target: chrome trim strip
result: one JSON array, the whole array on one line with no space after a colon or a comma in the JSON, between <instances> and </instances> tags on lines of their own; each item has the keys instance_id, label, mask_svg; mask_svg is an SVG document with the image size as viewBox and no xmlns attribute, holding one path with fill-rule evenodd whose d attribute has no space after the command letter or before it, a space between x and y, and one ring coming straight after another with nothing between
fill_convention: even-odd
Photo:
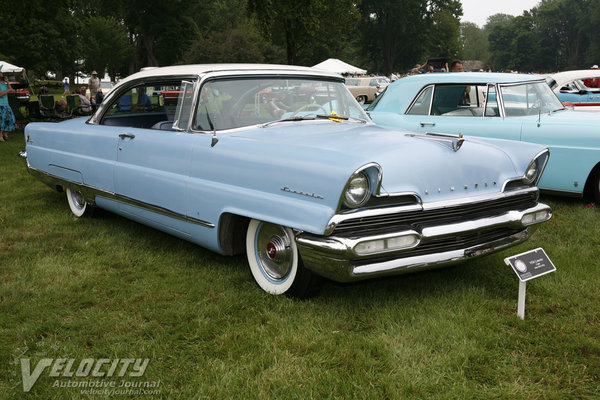
<instances>
[{"instance_id":1,"label":"chrome trim strip","mask_svg":"<svg viewBox=\"0 0 600 400\"><path fill-rule=\"evenodd\" d=\"M348 238L331 236L320 236L302 232L297 235L295 239L305 266L318 274L339 282L346 282L379 276L437 267L496 251L526 240L539 224L550 219L552 215L550 207L544 204L539 204L524 211L510 211L498 216L424 228L421 233L421 241L414 249L418 250L421 244L433 243L445 237L467 235L500 228L506 228L508 232L517 232L504 237L470 247L436 253L434 247L431 254L409 255L401 256L412 249L404 249L382 252L360 256L353 251L353 246L362 241L377 239L381 235ZM523 216L541 211L548 211L547 219L529 225L522 224ZM385 236L399 235L410 231L401 231L396 233L389 233Z\"/></svg>"},{"instance_id":2,"label":"chrome trim strip","mask_svg":"<svg viewBox=\"0 0 600 400\"><path fill-rule=\"evenodd\" d=\"M541 178L549 160L550 154L550 150L547 148L534 157L537 163L538 158L544 155L545 155L545 159L537 178L533 183L536 187L541 179Z\"/></svg>"},{"instance_id":3,"label":"chrome trim strip","mask_svg":"<svg viewBox=\"0 0 600 400\"><path fill-rule=\"evenodd\" d=\"M488 195L483 195L457 199L428 203L423 204L423 210L430 210L463 205L467 205L480 202L491 201L524 194L528 194L534 192L540 192L536 186L528 188L505 192L500 192L496 194Z\"/></svg>"},{"instance_id":4,"label":"chrome trim strip","mask_svg":"<svg viewBox=\"0 0 600 400\"><path fill-rule=\"evenodd\" d=\"M210 228L215 228L215 224L178 213L160 206L147 203L98 188L68 180L28 166L29 173L36 178L54 189L58 186L67 186L79 190L83 195L85 199L89 204L94 205L96 196L113 200L173 218L187 222Z\"/></svg>"},{"instance_id":5,"label":"chrome trim strip","mask_svg":"<svg viewBox=\"0 0 600 400\"><path fill-rule=\"evenodd\" d=\"M550 219L552 215L551 208L545 204L539 203L537 205L522 211L511 210L495 217L485 217L468 221L425 227L420 233L412 230L403 230L383 235L377 235L354 237L350 238L334 236L318 236L307 233L301 233L296 238L297 245L306 248L310 248L321 253L326 257L330 256L337 259L351 259L362 258L352 251L353 247L360 242L380 239L384 237L390 237L415 233L421 236L420 244L424 244L430 241L446 237L472 233L478 231L498 228L525 229L533 225L526 225L522 223L522 219L525 215L541 211L548 210L548 218L544 221L540 221L533 224L535 225ZM384 252L361 257L366 258L377 256L387 252ZM389 252L391 254L399 254L406 249Z\"/></svg>"},{"instance_id":6,"label":"chrome trim strip","mask_svg":"<svg viewBox=\"0 0 600 400\"><path fill-rule=\"evenodd\" d=\"M405 212L426 211L464 205L468 205L483 202L497 200L505 198L534 192L539 193L538 187L532 187L506 192L502 192L491 195L483 195L443 201L400 206L369 209L350 210L339 214L335 214L329 221L325 229L324 235L329 236L341 222L351 219L380 216L391 214L396 214ZM404 193L413 195L417 198L419 198L416 194ZM395 196L394 193L388 196Z\"/></svg>"},{"instance_id":7,"label":"chrome trim strip","mask_svg":"<svg viewBox=\"0 0 600 400\"><path fill-rule=\"evenodd\" d=\"M469 248L434 254L417 256L406 259L393 260L382 262L356 266L352 268L352 272L356 279L372 278L372 277L419 270L429 269L460 262L470 258L492 253L517 244L526 240L530 237L531 233L528 229L505 238Z\"/></svg>"}]
</instances>

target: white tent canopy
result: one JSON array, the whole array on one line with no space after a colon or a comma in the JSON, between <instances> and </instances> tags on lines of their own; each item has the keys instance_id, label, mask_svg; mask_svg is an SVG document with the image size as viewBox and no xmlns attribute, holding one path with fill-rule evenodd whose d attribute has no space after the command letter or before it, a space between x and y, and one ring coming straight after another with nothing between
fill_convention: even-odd
<instances>
[{"instance_id":1,"label":"white tent canopy","mask_svg":"<svg viewBox=\"0 0 600 400\"><path fill-rule=\"evenodd\" d=\"M25 69L24 68L16 66L5 61L0 61L0 65L1 69L0 70L4 73L17 73L21 72Z\"/></svg>"},{"instance_id":2,"label":"white tent canopy","mask_svg":"<svg viewBox=\"0 0 600 400\"><path fill-rule=\"evenodd\" d=\"M341 74L366 74L366 70L353 66L338 59L331 58L311 67L313 68L330 72L333 72Z\"/></svg>"}]
</instances>

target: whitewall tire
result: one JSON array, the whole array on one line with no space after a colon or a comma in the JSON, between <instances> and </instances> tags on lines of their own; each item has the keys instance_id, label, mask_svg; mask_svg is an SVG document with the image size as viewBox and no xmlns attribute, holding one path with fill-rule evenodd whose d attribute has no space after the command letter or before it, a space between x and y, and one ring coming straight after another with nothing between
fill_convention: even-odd
<instances>
[{"instance_id":1,"label":"whitewall tire","mask_svg":"<svg viewBox=\"0 0 600 400\"><path fill-rule=\"evenodd\" d=\"M318 277L310 271L303 267L294 238L293 232L290 228L253 219L249 224L246 237L246 252L251 272L258 286L268 293L276 295L284 294L294 297L303 298L309 296L317 286Z\"/></svg>"},{"instance_id":2,"label":"whitewall tire","mask_svg":"<svg viewBox=\"0 0 600 400\"><path fill-rule=\"evenodd\" d=\"M90 214L92 208L86 201L84 197L80 191L72 189L68 187L66 189L66 194L70 210L77 217L81 217Z\"/></svg>"}]
</instances>

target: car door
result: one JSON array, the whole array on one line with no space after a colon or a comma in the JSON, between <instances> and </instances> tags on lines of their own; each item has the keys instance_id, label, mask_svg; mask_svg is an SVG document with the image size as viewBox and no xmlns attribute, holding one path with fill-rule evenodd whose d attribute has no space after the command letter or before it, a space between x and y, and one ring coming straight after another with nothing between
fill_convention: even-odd
<instances>
[{"instance_id":1,"label":"car door","mask_svg":"<svg viewBox=\"0 0 600 400\"><path fill-rule=\"evenodd\" d=\"M180 236L188 235L186 190L191 152L195 139L194 135L172 129L174 114L165 103L161 88L179 88L171 82L162 84L154 84L150 87L143 84L134 87L123 93L111 104L111 109L102 123L115 126L114 131L118 138L116 162L114 172L115 195L121 203L120 211L147 224Z\"/></svg>"},{"instance_id":2,"label":"car door","mask_svg":"<svg viewBox=\"0 0 600 400\"><path fill-rule=\"evenodd\" d=\"M417 96L404 116L410 128L418 131L436 133L461 134L515 140L521 140L521 129L522 121L517 118L506 118L501 116L497 100L495 85L446 84L427 87Z\"/></svg>"}]
</instances>

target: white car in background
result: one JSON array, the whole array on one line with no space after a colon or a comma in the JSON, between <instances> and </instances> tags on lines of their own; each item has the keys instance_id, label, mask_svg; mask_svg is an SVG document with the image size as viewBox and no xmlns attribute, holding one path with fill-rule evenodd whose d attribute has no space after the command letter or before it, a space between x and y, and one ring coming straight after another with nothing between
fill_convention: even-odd
<instances>
[{"instance_id":1,"label":"white car in background","mask_svg":"<svg viewBox=\"0 0 600 400\"><path fill-rule=\"evenodd\" d=\"M600 111L600 69L590 69L586 70L579 70L567 71L551 74L545 77L547 83L565 106L572 106L579 110L596 111Z\"/></svg>"}]
</instances>

